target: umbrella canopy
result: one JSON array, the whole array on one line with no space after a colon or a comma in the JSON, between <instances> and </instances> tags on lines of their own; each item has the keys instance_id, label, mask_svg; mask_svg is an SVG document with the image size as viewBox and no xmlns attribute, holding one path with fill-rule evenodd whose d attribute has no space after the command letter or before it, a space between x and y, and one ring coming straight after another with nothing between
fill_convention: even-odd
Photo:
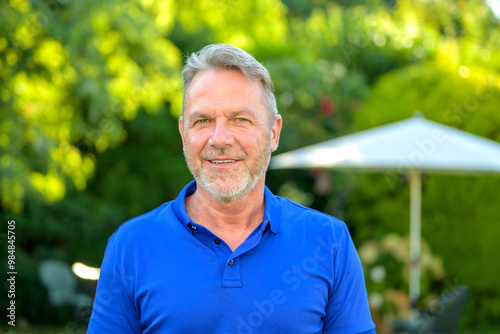
<instances>
[{"instance_id":1,"label":"umbrella canopy","mask_svg":"<svg viewBox=\"0 0 500 334\"><path fill-rule=\"evenodd\" d=\"M500 144L494 141L428 120L419 114L408 119L337 138L285 153L273 157L270 167L274 169L285 168L319 168L354 169L372 171L401 171L413 169L425 170L430 172L453 173L463 173L500 172Z\"/></svg>"},{"instance_id":2,"label":"umbrella canopy","mask_svg":"<svg viewBox=\"0 0 500 334\"><path fill-rule=\"evenodd\" d=\"M421 197L421 171L447 174L454 173L467 174L500 173L500 143L447 126L426 119L418 112L414 117L316 144L272 157L270 169L295 168L328 168L346 170L371 171L378 172L396 171L408 174L410 181L411 200L410 229L410 254L411 258L410 277L410 302L415 306L420 294Z\"/></svg>"}]
</instances>

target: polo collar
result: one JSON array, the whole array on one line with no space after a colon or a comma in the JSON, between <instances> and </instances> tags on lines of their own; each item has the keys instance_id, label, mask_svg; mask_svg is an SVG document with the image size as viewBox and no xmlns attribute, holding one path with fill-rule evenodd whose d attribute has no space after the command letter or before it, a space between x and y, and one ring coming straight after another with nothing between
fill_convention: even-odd
<instances>
[{"instance_id":1,"label":"polo collar","mask_svg":"<svg viewBox=\"0 0 500 334\"><path fill-rule=\"evenodd\" d=\"M265 225L269 221L271 229L275 234L279 232L281 228L281 208L278 200L265 185L264 193L265 201L264 219L263 221ZM192 231L189 225L193 222L188 215L185 206L185 198L195 192L197 188L196 180L193 180L185 186L173 203L172 208L176 216L188 231Z\"/></svg>"},{"instance_id":2,"label":"polo collar","mask_svg":"<svg viewBox=\"0 0 500 334\"><path fill-rule=\"evenodd\" d=\"M264 221L270 221L271 230L276 233L280 232L281 226L281 208L280 203L274 194L269 190L267 186L265 186L264 193L265 198L265 202Z\"/></svg>"}]
</instances>

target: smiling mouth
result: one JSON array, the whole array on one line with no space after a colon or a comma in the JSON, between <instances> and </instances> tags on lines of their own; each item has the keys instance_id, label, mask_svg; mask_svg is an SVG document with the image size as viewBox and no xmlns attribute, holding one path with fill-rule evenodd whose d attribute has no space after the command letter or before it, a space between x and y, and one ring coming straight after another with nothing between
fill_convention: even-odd
<instances>
[{"instance_id":1,"label":"smiling mouth","mask_svg":"<svg viewBox=\"0 0 500 334\"><path fill-rule=\"evenodd\" d=\"M212 163L217 164L224 164L236 162L236 160L208 160Z\"/></svg>"}]
</instances>

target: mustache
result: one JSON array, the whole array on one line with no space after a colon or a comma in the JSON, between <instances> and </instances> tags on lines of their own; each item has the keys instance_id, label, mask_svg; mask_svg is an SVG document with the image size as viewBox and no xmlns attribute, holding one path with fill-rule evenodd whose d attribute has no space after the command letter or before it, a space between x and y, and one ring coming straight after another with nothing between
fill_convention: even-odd
<instances>
[{"instance_id":1,"label":"mustache","mask_svg":"<svg viewBox=\"0 0 500 334\"><path fill-rule=\"evenodd\" d=\"M216 159L222 157L229 158L235 160L245 160L247 157L247 155L243 153L233 150L222 148L215 148L217 149L213 149L206 151L204 151L200 153L200 158L203 160L211 160Z\"/></svg>"}]
</instances>

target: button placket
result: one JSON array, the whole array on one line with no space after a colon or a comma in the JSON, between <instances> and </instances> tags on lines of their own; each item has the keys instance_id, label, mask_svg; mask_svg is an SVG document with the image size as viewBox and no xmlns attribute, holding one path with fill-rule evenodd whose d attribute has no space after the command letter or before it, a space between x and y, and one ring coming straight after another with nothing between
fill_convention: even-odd
<instances>
[{"instance_id":1,"label":"button placket","mask_svg":"<svg viewBox=\"0 0 500 334\"><path fill-rule=\"evenodd\" d=\"M228 260L224 269L222 280L222 286L230 288L238 288L242 287L242 284L240 274L240 262L237 257L232 259Z\"/></svg>"}]
</instances>

